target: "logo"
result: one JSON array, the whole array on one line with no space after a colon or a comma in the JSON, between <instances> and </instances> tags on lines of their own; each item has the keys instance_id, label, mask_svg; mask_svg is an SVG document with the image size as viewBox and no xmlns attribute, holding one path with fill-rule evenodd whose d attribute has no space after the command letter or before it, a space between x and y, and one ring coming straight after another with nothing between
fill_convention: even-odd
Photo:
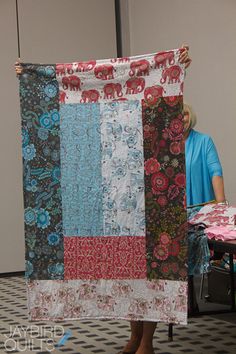
<instances>
[{"instance_id":1,"label":"logo","mask_svg":"<svg viewBox=\"0 0 236 354\"><path fill-rule=\"evenodd\" d=\"M6 339L5 340L4 344L6 352L9 353L15 351L23 352L32 351L43 351L52 352L57 347L63 346L71 335L71 331L70 330L65 333L63 327L58 325L52 326L48 325L42 326L32 325L30 326L10 326L9 333L4 335Z\"/></svg>"}]
</instances>

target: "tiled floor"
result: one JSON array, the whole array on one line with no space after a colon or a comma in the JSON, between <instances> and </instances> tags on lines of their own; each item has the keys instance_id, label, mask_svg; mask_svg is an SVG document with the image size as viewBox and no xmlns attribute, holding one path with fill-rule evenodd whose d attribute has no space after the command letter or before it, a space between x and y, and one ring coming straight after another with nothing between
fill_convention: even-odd
<instances>
[{"instance_id":1,"label":"tiled floor","mask_svg":"<svg viewBox=\"0 0 236 354\"><path fill-rule=\"evenodd\" d=\"M60 347L53 350L52 353L86 354L101 353L114 354L120 351L124 344L128 339L129 335L129 327L127 322L123 321L75 321L55 323L34 323L30 323L27 319L26 296L23 277L12 277L10 278L0 278L0 353L48 353L60 339L53 336L54 331L61 336L62 329L65 333L71 334L70 338ZM207 316L191 318L187 327L179 326L174 326L174 342L168 342L168 326L164 324L159 324L155 334L155 353L166 354L188 353L203 354L221 354L236 353L236 324L231 322L224 321L220 319ZM29 333L25 336L23 330L27 327L34 325L34 333ZM52 336L53 343L46 343L46 338ZM10 331L15 333L11 340L7 339ZM43 333L39 336L38 331L44 332L47 328L47 334ZM27 329L32 331L32 326ZM33 347L30 350L30 343ZM28 342L24 338L28 338Z\"/></svg>"}]
</instances>

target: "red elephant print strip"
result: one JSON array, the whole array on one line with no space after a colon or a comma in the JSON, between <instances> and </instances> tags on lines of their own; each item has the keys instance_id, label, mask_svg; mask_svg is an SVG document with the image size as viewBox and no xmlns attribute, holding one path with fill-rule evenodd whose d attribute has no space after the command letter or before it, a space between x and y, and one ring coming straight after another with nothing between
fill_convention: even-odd
<instances>
[{"instance_id":1,"label":"red elephant print strip","mask_svg":"<svg viewBox=\"0 0 236 354\"><path fill-rule=\"evenodd\" d=\"M78 61L51 65L23 64L24 73L20 78L24 187L26 266L29 316L31 320L124 319L173 323L185 325L187 321L187 264L185 190L185 177L183 133L183 101L184 65L179 63L181 48L147 55L99 60Z\"/></svg>"},{"instance_id":2,"label":"red elephant print strip","mask_svg":"<svg viewBox=\"0 0 236 354\"><path fill-rule=\"evenodd\" d=\"M56 71L58 80L61 84L60 97L60 103L92 103L110 100L131 100L136 99L140 100L144 98L147 103L153 104L161 97L175 96L182 95L183 89L184 68L180 65L178 61L180 50L174 50L150 55L143 55L129 58L127 57L116 59L112 59L82 62L76 62L68 64L57 64Z\"/></svg>"}]
</instances>

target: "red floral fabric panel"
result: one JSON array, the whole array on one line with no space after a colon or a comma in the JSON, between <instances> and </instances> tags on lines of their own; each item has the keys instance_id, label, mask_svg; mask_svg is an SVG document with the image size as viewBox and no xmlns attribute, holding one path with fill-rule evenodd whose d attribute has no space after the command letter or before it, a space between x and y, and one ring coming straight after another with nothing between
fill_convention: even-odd
<instances>
[{"instance_id":1,"label":"red floral fabric panel","mask_svg":"<svg viewBox=\"0 0 236 354\"><path fill-rule=\"evenodd\" d=\"M110 237L98 236L96 237L64 237L64 265L65 269L64 278L65 280L74 279L146 279L146 244L145 237L139 236L118 236Z\"/></svg>"},{"instance_id":2,"label":"red floral fabric panel","mask_svg":"<svg viewBox=\"0 0 236 354\"><path fill-rule=\"evenodd\" d=\"M174 96L170 97L159 98L152 105L143 100L142 102L144 147L145 185L145 207L146 229L147 255L147 270L149 279L166 279L175 280L185 279L187 275L185 264L187 263L187 248L185 236L186 232L186 212L184 203L185 199L185 168L184 145L182 140L183 132L183 103L182 96Z\"/></svg>"}]
</instances>

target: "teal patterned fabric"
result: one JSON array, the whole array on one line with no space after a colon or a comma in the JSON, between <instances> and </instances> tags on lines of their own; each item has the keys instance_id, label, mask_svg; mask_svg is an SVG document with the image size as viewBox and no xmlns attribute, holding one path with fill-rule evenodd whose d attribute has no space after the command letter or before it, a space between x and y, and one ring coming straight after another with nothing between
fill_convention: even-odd
<instances>
[{"instance_id":1,"label":"teal patterned fabric","mask_svg":"<svg viewBox=\"0 0 236 354\"><path fill-rule=\"evenodd\" d=\"M103 234L103 219L102 196L101 153L100 111L100 104L73 104L61 105L60 109L61 119L61 159L62 177L61 182L62 186L63 226L64 236L99 236Z\"/></svg>"},{"instance_id":2,"label":"teal patterned fabric","mask_svg":"<svg viewBox=\"0 0 236 354\"><path fill-rule=\"evenodd\" d=\"M22 129L23 176L24 192L25 218L26 256L26 277L33 279L63 279L64 273L64 252L62 232L61 213L60 164L60 123L58 93L58 84L55 73L55 66L25 65L23 63L24 73L20 78L20 90Z\"/></svg>"},{"instance_id":3,"label":"teal patterned fabric","mask_svg":"<svg viewBox=\"0 0 236 354\"><path fill-rule=\"evenodd\" d=\"M141 103L137 100L130 100L121 102L101 103L101 133L102 155L103 197L104 223L104 235L109 236L145 236L145 220L144 197L144 166L142 128L142 116Z\"/></svg>"}]
</instances>

